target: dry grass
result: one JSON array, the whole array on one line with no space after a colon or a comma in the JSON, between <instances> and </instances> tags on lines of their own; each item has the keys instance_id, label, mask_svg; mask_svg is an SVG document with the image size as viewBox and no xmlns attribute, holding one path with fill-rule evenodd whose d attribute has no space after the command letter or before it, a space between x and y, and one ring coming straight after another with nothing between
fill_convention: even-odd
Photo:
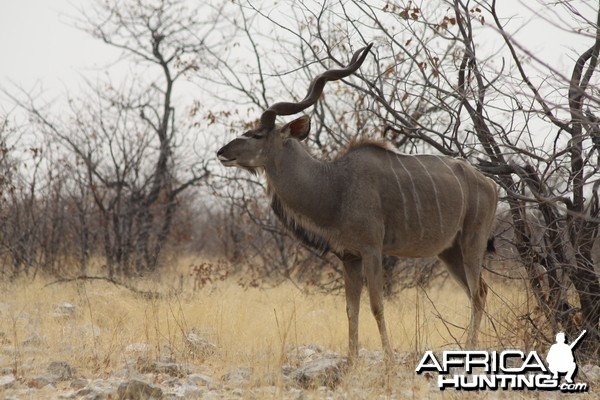
<instances>
[{"instance_id":1,"label":"dry grass","mask_svg":"<svg viewBox=\"0 0 600 400\"><path fill-rule=\"evenodd\" d=\"M143 298L128 290L102 281L50 285L42 279L20 281L0 288L0 329L3 341L0 366L13 368L20 377L35 376L52 361L64 360L76 368L78 377L99 378L119 374L131 354L131 344L142 343L150 345L149 358L156 359L171 351L177 362L188 366L194 371L218 378L232 369L251 366L258 377L277 372L286 361L285 351L292 346L315 343L323 348L344 354L347 349L347 325L344 296L302 291L290 283L271 289L242 289L235 282L235 278L207 286L196 292L192 291L192 282L186 281L181 289L176 275L162 275L159 280L145 282L140 285L166 294L156 299ZM463 333L470 313L465 293L453 281L446 281L443 286L424 290L407 290L386 303L386 315L392 343L397 352L406 356L399 375L407 377L412 398L427 395L430 384L413 373L418 358L427 349L457 348L457 342L464 342ZM528 298L524 285L507 285L495 282L488 298L488 317L484 320L481 336L481 347L497 349L526 346L526 330L519 327L518 316L527 312ZM374 394L403 393L407 390L406 381L384 379L384 374L365 374L366 365L360 363L339 386L350 394L356 387ZM379 335L364 292L360 328L360 346L370 350L380 350ZM197 358L188 351L183 337L193 328L218 347L218 353L204 358ZM55 316L56 306L66 302L76 305L76 315L71 318ZM42 344L33 348L23 343L38 334ZM252 384L259 386L265 384L258 379Z\"/></svg>"}]
</instances>

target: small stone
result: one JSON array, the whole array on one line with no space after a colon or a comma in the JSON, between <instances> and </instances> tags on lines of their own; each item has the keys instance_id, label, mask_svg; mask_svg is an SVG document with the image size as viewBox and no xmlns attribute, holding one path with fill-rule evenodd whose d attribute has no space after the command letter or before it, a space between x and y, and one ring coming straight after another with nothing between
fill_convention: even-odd
<instances>
[{"instance_id":1,"label":"small stone","mask_svg":"<svg viewBox=\"0 0 600 400\"><path fill-rule=\"evenodd\" d=\"M88 338L96 338L100 337L101 333L100 329L97 325L89 323L84 323L86 324L82 324L79 328L79 334L81 337Z\"/></svg>"},{"instance_id":2,"label":"small stone","mask_svg":"<svg viewBox=\"0 0 600 400\"><path fill-rule=\"evenodd\" d=\"M74 399L78 396L77 395L75 391L64 391L58 395L58 399Z\"/></svg>"},{"instance_id":3,"label":"small stone","mask_svg":"<svg viewBox=\"0 0 600 400\"><path fill-rule=\"evenodd\" d=\"M252 368L240 368L230 372L223 376L222 380L234 386L239 386L248 384L250 380L252 373Z\"/></svg>"},{"instance_id":4,"label":"small stone","mask_svg":"<svg viewBox=\"0 0 600 400\"><path fill-rule=\"evenodd\" d=\"M181 377L185 375L189 372L184 367L179 364L170 362L152 361L153 362L142 363L139 368L139 371L143 373L160 373L175 376Z\"/></svg>"},{"instance_id":5,"label":"small stone","mask_svg":"<svg viewBox=\"0 0 600 400\"><path fill-rule=\"evenodd\" d=\"M206 375L195 373L196 374L191 374L187 376L188 382L189 382L195 385L202 386L207 386L211 388L216 386L216 384L215 380L210 377Z\"/></svg>"},{"instance_id":6,"label":"small stone","mask_svg":"<svg viewBox=\"0 0 600 400\"><path fill-rule=\"evenodd\" d=\"M317 344L313 343L311 343L306 347L309 349L315 352L321 353L323 352L323 348Z\"/></svg>"},{"instance_id":7,"label":"small stone","mask_svg":"<svg viewBox=\"0 0 600 400\"><path fill-rule=\"evenodd\" d=\"M269 385L271 386L264 386L260 388L260 391L265 395L264 397L268 396L270 398L276 398L276 396L278 392L278 387L273 385Z\"/></svg>"},{"instance_id":8,"label":"small stone","mask_svg":"<svg viewBox=\"0 0 600 400\"><path fill-rule=\"evenodd\" d=\"M589 380L593 382L600 381L600 366L591 364L587 364L582 367L582 371Z\"/></svg>"},{"instance_id":9,"label":"small stone","mask_svg":"<svg viewBox=\"0 0 600 400\"><path fill-rule=\"evenodd\" d=\"M185 342L187 350L194 356L200 358L207 357L213 355L217 352L217 347L206 339L199 335L193 327L192 329L185 337Z\"/></svg>"},{"instance_id":10,"label":"small stone","mask_svg":"<svg viewBox=\"0 0 600 400\"><path fill-rule=\"evenodd\" d=\"M326 351L321 347L314 343L309 343L311 344L292 347L287 350L287 358L300 364L324 358L332 358L339 357L338 354L330 351Z\"/></svg>"},{"instance_id":11,"label":"small stone","mask_svg":"<svg viewBox=\"0 0 600 400\"><path fill-rule=\"evenodd\" d=\"M64 381L72 379L73 373L71 366L67 362L61 361L55 361L51 362L47 369L48 374L57 381Z\"/></svg>"},{"instance_id":12,"label":"small stone","mask_svg":"<svg viewBox=\"0 0 600 400\"><path fill-rule=\"evenodd\" d=\"M87 379L76 379L72 381L70 385L71 388L77 390L82 389L88 386L89 383Z\"/></svg>"},{"instance_id":13,"label":"small stone","mask_svg":"<svg viewBox=\"0 0 600 400\"><path fill-rule=\"evenodd\" d=\"M177 387L173 394L176 398L187 399L185 400L192 399L202 399L204 394L204 390L194 385L183 384L185 385Z\"/></svg>"},{"instance_id":14,"label":"small stone","mask_svg":"<svg viewBox=\"0 0 600 400\"><path fill-rule=\"evenodd\" d=\"M145 355L151 352L152 348L152 346L146 343L134 343L127 345L123 351L129 355Z\"/></svg>"},{"instance_id":15,"label":"small stone","mask_svg":"<svg viewBox=\"0 0 600 400\"><path fill-rule=\"evenodd\" d=\"M181 386L181 382L179 378L171 377L168 378L160 382L161 387L162 386L173 387L177 387Z\"/></svg>"},{"instance_id":16,"label":"small stone","mask_svg":"<svg viewBox=\"0 0 600 400\"><path fill-rule=\"evenodd\" d=\"M216 400L221 398L221 396L215 391L209 391L204 395L202 399L205 400Z\"/></svg>"},{"instance_id":17,"label":"small stone","mask_svg":"<svg viewBox=\"0 0 600 400\"><path fill-rule=\"evenodd\" d=\"M306 397L304 391L300 389L296 388L290 388L288 392L289 396L290 399L295 400L302 400Z\"/></svg>"},{"instance_id":18,"label":"small stone","mask_svg":"<svg viewBox=\"0 0 600 400\"><path fill-rule=\"evenodd\" d=\"M66 302L65 303L59 304L55 309L53 313L53 316L57 318L70 318L75 316L76 312L76 306L70 303Z\"/></svg>"},{"instance_id":19,"label":"small stone","mask_svg":"<svg viewBox=\"0 0 600 400\"><path fill-rule=\"evenodd\" d=\"M40 375L28 381L27 384L28 387L33 388L39 389L49 385L53 385L55 381L55 379L54 378L47 375Z\"/></svg>"},{"instance_id":20,"label":"small stone","mask_svg":"<svg viewBox=\"0 0 600 400\"><path fill-rule=\"evenodd\" d=\"M126 346L124 350L124 351L128 353L147 352L151 351L151 346L147 343L140 342L138 343L132 343Z\"/></svg>"},{"instance_id":21,"label":"small stone","mask_svg":"<svg viewBox=\"0 0 600 400\"><path fill-rule=\"evenodd\" d=\"M88 386L77 391L76 394L80 399L87 400L104 400L113 399L117 398L117 392L118 381L114 382L107 381L103 380L94 380Z\"/></svg>"},{"instance_id":22,"label":"small stone","mask_svg":"<svg viewBox=\"0 0 600 400\"><path fill-rule=\"evenodd\" d=\"M42 344L42 337L36 332L34 332L24 340L22 341L22 345L25 346L38 346Z\"/></svg>"},{"instance_id":23,"label":"small stone","mask_svg":"<svg viewBox=\"0 0 600 400\"><path fill-rule=\"evenodd\" d=\"M339 358L337 359L323 359L310 362L300 367L291 373L290 377L304 388L312 388L321 386L325 386L331 388L335 387L341 378L343 368L344 368L347 362L343 359Z\"/></svg>"},{"instance_id":24,"label":"small stone","mask_svg":"<svg viewBox=\"0 0 600 400\"><path fill-rule=\"evenodd\" d=\"M160 361L164 363L174 363L175 361L175 356L172 348L170 345L166 344L167 345L163 345L159 360Z\"/></svg>"},{"instance_id":25,"label":"small stone","mask_svg":"<svg viewBox=\"0 0 600 400\"><path fill-rule=\"evenodd\" d=\"M317 353L317 352L309 347L305 346L299 346L293 348L287 352L287 355L290 360L296 360L300 362L304 362Z\"/></svg>"},{"instance_id":26,"label":"small stone","mask_svg":"<svg viewBox=\"0 0 600 400\"><path fill-rule=\"evenodd\" d=\"M5 375L0 377L0 389L4 390L7 389L14 387L17 381L14 375Z\"/></svg>"},{"instance_id":27,"label":"small stone","mask_svg":"<svg viewBox=\"0 0 600 400\"><path fill-rule=\"evenodd\" d=\"M158 387L139 380L134 379L128 382L124 382L119 385L117 392L119 400L140 400L161 399L163 395L162 389Z\"/></svg>"},{"instance_id":28,"label":"small stone","mask_svg":"<svg viewBox=\"0 0 600 400\"><path fill-rule=\"evenodd\" d=\"M107 393L99 391L89 388L85 388L80 390L75 393L75 397L84 400L106 400L115 398L113 393Z\"/></svg>"},{"instance_id":29,"label":"small stone","mask_svg":"<svg viewBox=\"0 0 600 400\"><path fill-rule=\"evenodd\" d=\"M284 364L282 367L282 374L286 376L288 376L294 371L294 367L288 364Z\"/></svg>"}]
</instances>

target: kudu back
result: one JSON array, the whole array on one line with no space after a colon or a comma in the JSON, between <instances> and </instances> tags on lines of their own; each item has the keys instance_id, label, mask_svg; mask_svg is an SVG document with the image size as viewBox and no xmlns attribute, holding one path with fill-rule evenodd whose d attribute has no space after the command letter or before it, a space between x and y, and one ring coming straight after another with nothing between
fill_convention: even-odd
<instances>
[{"instance_id":1,"label":"kudu back","mask_svg":"<svg viewBox=\"0 0 600 400\"><path fill-rule=\"evenodd\" d=\"M272 209L286 228L307 245L323 253L331 250L343 263L347 310L349 322L349 357L354 359L358 353L358 320L360 297L365 276L369 293L371 309L377 322L383 347L388 360L392 354L383 313L383 281L382 256L421 257L437 256L445 263L452 275L466 291L471 303L471 318L467 340L467 347L475 347L488 289L481 277L481 266L495 216L497 197L496 184L465 161L437 155L406 155L397 153L388 144L370 141L357 141L332 162L315 159L301 142L310 132L310 119L306 115L282 125L275 125L275 116L296 114L315 103L321 94L326 82L347 77L359 68L370 49L370 45L357 51L346 68L325 71L312 81L305 99L298 103L276 103L262 114L259 127L246 132L220 149L217 154L223 165L241 167L254 173L265 171Z\"/></svg>"}]
</instances>

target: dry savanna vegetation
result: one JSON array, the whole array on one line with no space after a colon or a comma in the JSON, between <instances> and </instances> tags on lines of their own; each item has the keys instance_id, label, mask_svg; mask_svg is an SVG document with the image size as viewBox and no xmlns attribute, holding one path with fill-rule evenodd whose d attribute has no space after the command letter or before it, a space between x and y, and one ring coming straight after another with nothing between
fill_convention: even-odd
<instances>
[{"instance_id":1,"label":"dry savanna vegetation","mask_svg":"<svg viewBox=\"0 0 600 400\"><path fill-rule=\"evenodd\" d=\"M291 379L281 372L295 368L308 359L345 356L347 349L347 325L344 296L307 287L303 289L289 282L270 288L241 287L235 275L198 285L188 274L189 258L166 272L133 282L128 288L104 281L79 281L57 282L51 278L22 279L2 286L3 297L0 304L1 340L0 364L4 373L11 372L18 381L4 389L6 398L42 398L100 396L117 399L119 384L139 379L163 390L163 396L190 398L225 398L236 396L247 398L440 398L464 396L462 392L439 392L435 380L414 374L414 369L425 350L457 349L464 340L464 329L469 319L469 304L464 293L453 280L439 278L428 287L403 290L386 301L386 310L396 361L393 371L385 373L378 330L365 298L361 309L359 361L329 382L307 384ZM493 349L515 348L526 350L541 349L532 339L530 321L524 320L532 314L533 298L524 281L511 283L486 275L491 288L480 340L482 348ZM67 363L70 372L58 379L50 366L58 362ZM489 392L476 397L496 398L499 393ZM538 396L534 393L512 393L518 397Z\"/></svg>"},{"instance_id":2,"label":"dry savanna vegetation","mask_svg":"<svg viewBox=\"0 0 600 400\"><path fill-rule=\"evenodd\" d=\"M560 331L570 340L588 332L577 349L578 381L590 383L586 397L597 397L600 384L600 76L600 14L597 3L586 1L352 0L342 1L290 0L277 2L165 0L86 0L61 13L61 20L112 52L103 66L68 69L80 79L76 88L46 92L44 82L25 88L9 77L0 81L0 398L144 399L149 398L366 398L561 397L557 392L459 392L437 389L435 376L413 372L424 350L456 349L465 344L470 308L468 298L435 259L383 258L385 311L394 357L391 368L385 369L379 333L364 291L361 309L358 362L347 365L348 332L342 263L332 254L319 254L328 238L304 231L284 216L272 195L259 157L248 157L253 166L217 151L246 131L244 144L264 142L278 129L260 118L273 104L299 101L317 74L346 66L357 49L366 49L359 68L341 80L331 81L303 112L301 135L279 137L312 154L324 168L310 170L313 178L355 143L385 143L386 148L409 155L429 154L462 159L494 182L499 196L493 233L496 253L488 256L484 277L490 288L479 341L481 348L498 351L513 348L545 354ZM328 213L320 202L327 184L305 179L306 198L320 200L305 209L333 215L339 202L331 200ZM283 157L288 171L308 171L296 159ZM318 231L324 226L302 214L300 219ZM300 116L279 115L276 123L289 123ZM363 213L376 208L361 203L352 210ZM293 235L315 238L302 245ZM378 253L368 271L379 270ZM297 190L293 176L286 184ZM440 217L446 210L437 202Z\"/></svg>"}]
</instances>

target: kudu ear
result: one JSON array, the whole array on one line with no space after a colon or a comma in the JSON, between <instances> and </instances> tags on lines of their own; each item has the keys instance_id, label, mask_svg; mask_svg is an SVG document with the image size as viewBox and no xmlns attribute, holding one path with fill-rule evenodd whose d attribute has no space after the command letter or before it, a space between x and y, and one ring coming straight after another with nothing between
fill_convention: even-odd
<instances>
[{"instance_id":1,"label":"kudu ear","mask_svg":"<svg viewBox=\"0 0 600 400\"><path fill-rule=\"evenodd\" d=\"M283 126L281 131L283 135L287 137L290 136L295 138L299 140L304 140L308 135L310 131L310 116L305 115L288 123Z\"/></svg>"}]
</instances>

